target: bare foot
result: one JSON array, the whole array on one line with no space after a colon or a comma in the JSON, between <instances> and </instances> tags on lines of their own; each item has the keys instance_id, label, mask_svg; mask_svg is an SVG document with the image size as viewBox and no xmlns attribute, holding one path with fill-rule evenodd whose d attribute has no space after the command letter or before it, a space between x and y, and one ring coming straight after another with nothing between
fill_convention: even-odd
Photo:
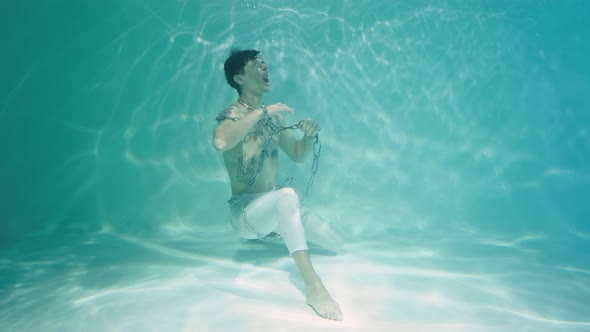
<instances>
[{"instance_id":1,"label":"bare foot","mask_svg":"<svg viewBox=\"0 0 590 332\"><path fill-rule=\"evenodd\" d=\"M312 307L317 314L322 317L328 319L340 321L342 320L342 315L341 311L339 307L334 301L331 297L327 290L324 286L321 281L319 281L307 287L307 304Z\"/></svg>"}]
</instances>

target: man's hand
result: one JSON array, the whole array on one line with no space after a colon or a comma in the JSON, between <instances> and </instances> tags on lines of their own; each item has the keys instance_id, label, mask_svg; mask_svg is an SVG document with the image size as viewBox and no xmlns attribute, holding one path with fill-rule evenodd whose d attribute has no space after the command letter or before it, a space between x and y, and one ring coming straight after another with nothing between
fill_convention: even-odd
<instances>
[{"instance_id":1,"label":"man's hand","mask_svg":"<svg viewBox=\"0 0 590 332\"><path fill-rule=\"evenodd\" d=\"M276 103L266 107L269 116L271 116L275 114L283 112L294 113L294 109L290 108L288 105L281 103Z\"/></svg>"},{"instance_id":2,"label":"man's hand","mask_svg":"<svg viewBox=\"0 0 590 332\"><path fill-rule=\"evenodd\" d=\"M303 120L301 127L300 125L300 129L304 134L307 138L312 138L316 137L321 129L319 125L316 121L313 120L308 118L308 119Z\"/></svg>"}]
</instances>

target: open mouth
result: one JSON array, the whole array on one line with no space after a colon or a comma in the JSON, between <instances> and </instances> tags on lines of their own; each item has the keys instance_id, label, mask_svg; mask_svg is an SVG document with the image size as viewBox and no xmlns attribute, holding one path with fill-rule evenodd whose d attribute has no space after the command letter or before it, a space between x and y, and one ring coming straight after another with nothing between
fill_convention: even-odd
<instances>
[{"instance_id":1,"label":"open mouth","mask_svg":"<svg viewBox=\"0 0 590 332\"><path fill-rule=\"evenodd\" d=\"M266 83L269 83L269 78L268 74L263 77L263 81Z\"/></svg>"}]
</instances>

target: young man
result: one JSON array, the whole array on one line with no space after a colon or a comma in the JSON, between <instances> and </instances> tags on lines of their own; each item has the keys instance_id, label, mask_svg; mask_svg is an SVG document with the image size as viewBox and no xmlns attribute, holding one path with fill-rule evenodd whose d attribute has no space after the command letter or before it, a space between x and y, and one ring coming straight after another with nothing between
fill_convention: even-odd
<instances>
[{"instance_id":1,"label":"young man","mask_svg":"<svg viewBox=\"0 0 590 332\"><path fill-rule=\"evenodd\" d=\"M240 98L224 110L217 118L218 123L213 133L213 144L217 151L223 152L223 156L231 184L232 196L230 200L230 213L232 226L241 237L248 239L266 238L270 236L280 236L284 241L303 279L307 292L307 303L322 317L334 320L342 320L341 312L312 266L308 252L306 233L308 229L325 228L318 218L309 216L309 210L302 213L306 216L305 230L301 219L302 211L297 194L291 187L277 188L276 181L278 166L278 148L282 150L295 162L303 162L313 149L313 143L320 130L319 124L313 120L307 119L301 122L299 128L304 134L300 140L292 136L290 130L284 130L285 122L281 113L293 113L294 109L282 103L265 106L262 100L263 94L271 90L268 71L261 53L255 50L233 50L224 65L226 79L230 86L236 89ZM330 232L315 232L314 236L317 242L334 243L340 241Z\"/></svg>"}]
</instances>

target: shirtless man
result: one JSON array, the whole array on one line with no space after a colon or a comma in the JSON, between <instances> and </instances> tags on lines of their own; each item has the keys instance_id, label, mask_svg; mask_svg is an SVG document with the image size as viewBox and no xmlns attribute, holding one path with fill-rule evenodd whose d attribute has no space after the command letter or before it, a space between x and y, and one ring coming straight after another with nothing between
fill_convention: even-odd
<instances>
[{"instance_id":1,"label":"shirtless man","mask_svg":"<svg viewBox=\"0 0 590 332\"><path fill-rule=\"evenodd\" d=\"M303 162L313 149L313 143L320 130L319 124L313 120L307 119L301 122L299 128L303 133L303 138L295 139L289 130L283 130L285 125L282 113L293 113L294 109L282 103L265 106L262 100L262 95L270 90L268 70L261 53L255 50L233 50L224 65L226 79L230 86L236 89L240 98L224 110L217 118L218 123L214 131L212 143L216 150L222 153L231 184L230 215L233 228L242 237L248 239L264 238L275 235L282 237L305 283L307 303L322 317L334 320L342 320L342 315L339 307L332 298L314 269L309 257L305 231L301 219L301 211L297 194L291 187L277 188L276 179L278 168L278 151L279 147L293 162Z\"/></svg>"}]
</instances>

